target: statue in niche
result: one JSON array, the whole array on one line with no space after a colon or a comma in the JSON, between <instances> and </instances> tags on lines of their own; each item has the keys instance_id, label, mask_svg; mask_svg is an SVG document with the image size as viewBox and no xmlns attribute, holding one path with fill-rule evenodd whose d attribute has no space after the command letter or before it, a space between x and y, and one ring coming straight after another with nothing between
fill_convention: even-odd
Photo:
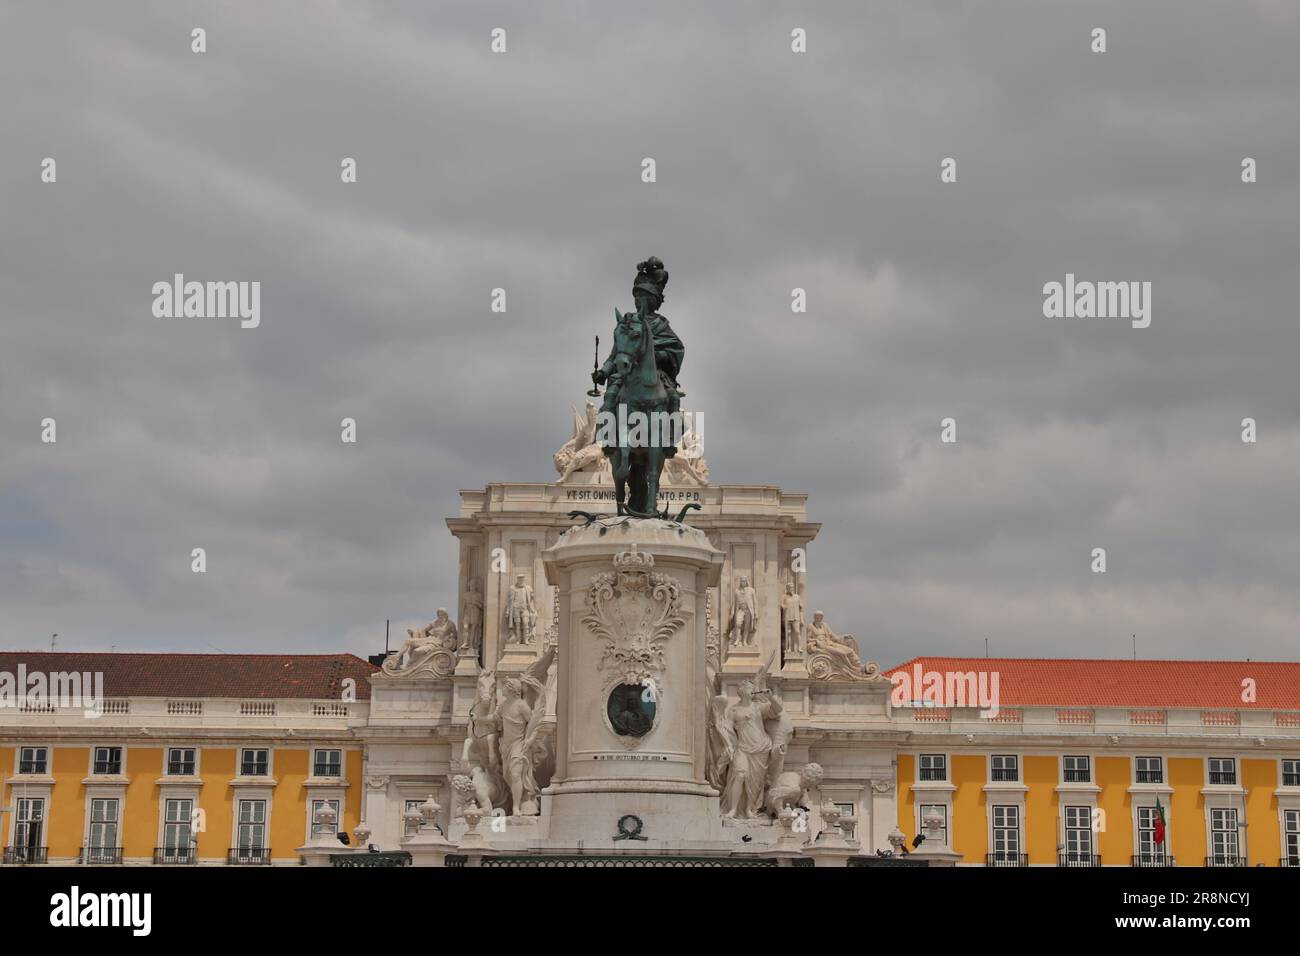
<instances>
[{"instance_id":1,"label":"statue in niche","mask_svg":"<svg viewBox=\"0 0 1300 956\"><path fill-rule=\"evenodd\" d=\"M472 652L476 657L480 649L482 636L481 631L483 608L483 597L478 588L477 579L472 577L468 581L466 592L461 596L464 609L461 622L462 641L461 651Z\"/></svg>"},{"instance_id":2,"label":"statue in niche","mask_svg":"<svg viewBox=\"0 0 1300 956\"><path fill-rule=\"evenodd\" d=\"M390 676L416 676L417 671L428 672L434 676L446 676L454 665L454 661L449 652L455 649L458 641L456 624L451 621L445 608L438 608L436 614L436 620L422 629L408 629L408 639L397 653L389 656L382 664L382 671Z\"/></svg>"},{"instance_id":3,"label":"statue in niche","mask_svg":"<svg viewBox=\"0 0 1300 956\"><path fill-rule=\"evenodd\" d=\"M803 599L797 594L794 581L788 581L781 602L783 645L783 652L787 655L797 655L803 652L805 622Z\"/></svg>"},{"instance_id":4,"label":"statue in niche","mask_svg":"<svg viewBox=\"0 0 1300 956\"><path fill-rule=\"evenodd\" d=\"M731 646L753 646L757 628L757 596L747 576L741 575L735 592L733 611L728 627Z\"/></svg>"},{"instance_id":5,"label":"statue in niche","mask_svg":"<svg viewBox=\"0 0 1300 956\"><path fill-rule=\"evenodd\" d=\"M720 745L715 776L724 781L721 796L723 818L757 819L764 806L773 776L771 771L783 765L785 748L792 733L792 724L783 711L782 703L766 686L766 667L755 681L745 680L738 689L738 702L728 703L725 694L714 698L713 723Z\"/></svg>"},{"instance_id":6,"label":"statue in niche","mask_svg":"<svg viewBox=\"0 0 1300 956\"><path fill-rule=\"evenodd\" d=\"M532 587L525 583L525 574L519 572L509 592L506 604L507 626L507 644L533 644L537 618L537 611Z\"/></svg>"},{"instance_id":7,"label":"statue in niche","mask_svg":"<svg viewBox=\"0 0 1300 956\"><path fill-rule=\"evenodd\" d=\"M820 610L815 612L807 633L808 672L816 680L847 680L864 681L881 679L879 667L875 662L863 663L860 658L857 644L852 635L836 635L825 622L824 613Z\"/></svg>"}]
</instances>

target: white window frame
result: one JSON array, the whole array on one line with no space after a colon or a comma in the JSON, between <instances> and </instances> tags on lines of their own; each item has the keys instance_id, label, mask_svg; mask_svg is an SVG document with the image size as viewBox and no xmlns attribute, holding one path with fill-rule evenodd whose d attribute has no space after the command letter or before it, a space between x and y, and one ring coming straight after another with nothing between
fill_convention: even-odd
<instances>
[{"instance_id":1,"label":"white window frame","mask_svg":"<svg viewBox=\"0 0 1300 956\"><path fill-rule=\"evenodd\" d=\"M1060 762L1060 780L1062 784L1067 785L1086 786L1095 784L1095 761L1092 754L1070 753L1061 755ZM1068 769L1066 760L1081 760L1087 761L1087 780L1067 780L1066 775Z\"/></svg>"},{"instance_id":2,"label":"white window frame","mask_svg":"<svg viewBox=\"0 0 1300 956\"><path fill-rule=\"evenodd\" d=\"M989 783L994 785L1005 784L1015 784L1022 783L1023 767L1023 762L1019 754L1002 752L989 755ZM1009 780L996 778L994 774L995 770L994 761L1000 758L1004 760L1009 758L1015 762L1015 777Z\"/></svg>"},{"instance_id":3,"label":"white window frame","mask_svg":"<svg viewBox=\"0 0 1300 956\"><path fill-rule=\"evenodd\" d=\"M241 825L258 826L262 828L262 842L256 845L249 844L247 849L259 849L270 850L270 828L272 799L270 795L240 793L235 798L232 819L232 840L230 846L235 849L244 849L245 845L239 840ZM259 823L251 821L246 824L242 820L244 804L262 803L262 819Z\"/></svg>"},{"instance_id":4,"label":"white window frame","mask_svg":"<svg viewBox=\"0 0 1300 956\"><path fill-rule=\"evenodd\" d=\"M189 836L188 842L184 845L176 844L174 848L191 850L194 854L197 863L197 832L193 829L194 811L198 806L197 789L193 791L164 791L160 797L159 812L159 827L156 847L166 849L172 846L168 842L168 827L182 821L168 821L167 814L169 802L185 802L189 804L189 819L184 823Z\"/></svg>"},{"instance_id":5,"label":"white window frame","mask_svg":"<svg viewBox=\"0 0 1300 956\"><path fill-rule=\"evenodd\" d=\"M1206 756L1206 785L1213 787L1241 787L1241 770L1238 759L1234 756ZM1233 781L1229 783L1215 782L1213 778L1215 762L1223 762L1225 761L1232 765Z\"/></svg>"},{"instance_id":6,"label":"white window frame","mask_svg":"<svg viewBox=\"0 0 1300 956\"><path fill-rule=\"evenodd\" d=\"M1073 803L1061 806L1062 834L1062 851L1068 861L1074 863L1084 862L1078 858L1085 855L1090 858L1097 853L1094 829L1094 806L1087 804ZM1080 815L1083 819L1083 825L1079 823ZM1086 833L1086 837L1079 836Z\"/></svg>"},{"instance_id":7,"label":"white window frame","mask_svg":"<svg viewBox=\"0 0 1300 956\"><path fill-rule=\"evenodd\" d=\"M1165 841L1161 844L1155 844L1155 824L1158 818L1158 807L1153 803L1135 806L1134 815L1134 855L1142 859L1169 861L1172 855L1170 851L1171 844L1172 822L1170 808L1162 801L1161 806L1165 813ZM1150 825L1145 827L1141 824L1144 810L1150 813ZM1150 834L1150 849L1143 849L1143 834Z\"/></svg>"},{"instance_id":8,"label":"white window frame","mask_svg":"<svg viewBox=\"0 0 1300 956\"><path fill-rule=\"evenodd\" d=\"M16 777L46 777L52 775L53 747L47 744L39 743L33 744L29 743L18 745L15 749L14 773ZM22 750L43 750L45 754L43 771L25 772L21 771L22 761Z\"/></svg>"},{"instance_id":9,"label":"white window frame","mask_svg":"<svg viewBox=\"0 0 1300 956\"><path fill-rule=\"evenodd\" d=\"M1300 779L1290 785L1286 783L1287 768L1287 764L1292 764L1292 773L1300 778L1300 762L1300 758L1290 757L1284 757L1279 759L1278 777L1279 787L1286 788L1300 788Z\"/></svg>"},{"instance_id":10,"label":"white window frame","mask_svg":"<svg viewBox=\"0 0 1300 956\"><path fill-rule=\"evenodd\" d=\"M201 748L193 745L181 745L168 745L165 750L163 772L163 776L168 777L186 779L201 776L200 765ZM193 772L188 774L174 774L170 772L171 760L171 754L173 750L193 751Z\"/></svg>"},{"instance_id":11,"label":"white window frame","mask_svg":"<svg viewBox=\"0 0 1300 956\"><path fill-rule=\"evenodd\" d=\"M1300 808L1288 808L1281 808L1281 856L1287 859L1291 866L1300 866Z\"/></svg>"},{"instance_id":12,"label":"white window frame","mask_svg":"<svg viewBox=\"0 0 1300 956\"><path fill-rule=\"evenodd\" d=\"M18 792L12 792L13 810L11 817L9 839L6 846L15 848L20 845L27 846L29 841L24 840L20 842L18 838L18 830L20 825L31 822L31 806L39 805L40 840L34 845L38 848L43 846L48 847L49 833L48 829L50 796L48 792L29 794Z\"/></svg>"},{"instance_id":13,"label":"white window frame","mask_svg":"<svg viewBox=\"0 0 1300 956\"><path fill-rule=\"evenodd\" d=\"M1157 755L1148 753L1133 756L1133 784L1141 786L1162 786L1168 783L1166 762L1163 755ZM1160 779L1156 781L1145 781L1139 779L1139 774L1145 771L1149 773L1151 769L1139 767L1138 761L1157 761Z\"/></svg>"},{"instance_id":14,"label":"white window frame","mask_svg":"<svg viewBox=\"0 0 1300 956\"><path fill-rule=\"evenodd\" d=\"M950 783L950 768L951 762L949 754L941 752L927 752L918 754L917 763L917 782L924 783ZM943 776L939 778L928 778L923 775L925 771L923 764L926 757L939 757L943 762Z\"/></svg>"},{"instance_id":15,"label":"white window frame","mask_svg":"<svg viewBox=\"0 0 1300 956\"><path fill-rule=\"evenodd\" d=\"M1218 805L1205 807L1207 831L1207 857L1215 859L1221 856L1225 857L1229 855L1216 852L1215 839L1215 833L1231 834L1231 843L1234 849L1233 857L1237 860L1243 860L1245 856L1243 845L1241 815L1238 807ZM1215 827L1215 814L1230 814L1235 826L1231 829Z\"/></svg>"},{"instance_id":16,"label":"white window frame","mask_svg":"<svg viewBox=\"0 0 1300 956\"><path fill-rule=\"evenodd\" d=\"M1019 803L999 803L990 805L988 813L989 823L989 853L997 858L999 853L1014 853L1018 856L1027 853L1024 835L1024 806ZM997 850L997 837L1000 832L1010 832L1015 831L1016 836L1015 841L1017 847L1013 850L1005 848ZM1005 825L1006 820L1004 815L1003 826L998 826L998 811L1009 811L1015 816L1015 827L1010 827Z\"/></svg>"},{"instance_id":17,"label":"white window frame","mask_svg":"<svg viewBox=\"0 0 1300 956\"><path fill-rule=\"evenodd\" d=\"M346 751L341 747L313 747L311 754L311 777L315 779L343 779L346 774ZM336 774L317 774L317 753L330 752L339 754L338 765L340 771Z\"/></svg>"},{"instance_id":18,"label":"white window frame","mask_svg":"<svg viewBox=\"0 0 1300 956\"><path fill-rule=\"evenodd\" d=\"M241 746L238 750L237 776L242 779L259 781L274 778L274 747L258 745L256 746ZM244 755L245 751L266 751L266 772L262 774L244 774Z\"/></svg>"},{"instance_id":19,"label":"white window frame","mask_svg":"<svg viewBox=\"0 0 1300 956\"><path fill-rule=\"evenodd\" d=\"M89 758L88 776L96 778L116 778L126 776L127 772L127 752L128 748L124 745L112 744L94 744L89 747ZM98 755L101 750L108 751L118 750L119 754L119 765L116 771L98 772L96 768L98 762Z\"/></svg>"}]
</instances>

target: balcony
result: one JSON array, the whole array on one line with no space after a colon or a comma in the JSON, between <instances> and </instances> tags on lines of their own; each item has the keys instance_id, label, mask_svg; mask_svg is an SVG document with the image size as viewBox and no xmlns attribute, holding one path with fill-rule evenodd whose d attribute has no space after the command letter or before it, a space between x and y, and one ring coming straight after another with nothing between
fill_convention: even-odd
<instances>
[{"instance_id":1,"label":"balcony","mask_svg":"<svg viewBox=\"0 0 1300 956\"><path fill-rule=\"evenodd\" d=\"M80 853L79 862L84 865L117 865L122 863L122 847L83 847Z\"/></svg>"},{"instance_id":2,"label":"balcony","mask_svg":"<svg viewBox=\"0 0 1300 956\"><path fill-rule=\"evenodd\" d=\"M263 847L241 847L230 849L228 853L227 865L269 865L271 861L271 852L269 848Z\"/></svg>"},{"instance_id":3,"label":"balcony","mask_svg":"<svg viewBox=\"0 0 1300 956\"><path fill-rule=\"evenodd\" d=\"M48 862L48 847L13 846L5 848L3 852L3 864L44 864Z\"/></svg>"},{"instance_id":4,"label":"balcony","mask_svg":"<svg viewBox=\"0 0 1300 956\"><path fill-rule=\"evenodd\" d=\"M196 852L194 846L182 846L180 847L158 847L154 848L153 863L157 865L192 864L196 862Z\"/></svg>"},{"instance_id":5,"label":"balcony","mask_svg":"<svg viewBox=\"0 0 1300 956\"><path fill-rule=\"evenodd\" d=\"M1209 783L1212 785L1236 785L1237 781L1235 769L1234 771L1211 771L1209 774Z\"/></svg>"},{"instance_id":6,"label":"balcony","mask_svg":"<svg viewBox=\"0 0 1300 956\"><path fill-rule=\"evenodd\" d=\"M1028 867L1028 855L1024 853L1017 853L1006 851L998 851L986 854L985 865L989 867Z\"/></svg>"},{"instance_id":7,"label":"balcony","mask_svg":"<svg viewBox=\"0 0 1300 956\"><path fill-rule=\"evenodd\" d=\"M1290 856L1286 856L1279 859L1279 866L1283 867L1300 868L1300 855L1292 855Z\"/></svg>"},{"instance_id":8,"label":"balcony","mask_svg":"<svg viewBox=\"0 0 1300 956\"><path fill-rule=\"evenodd\" d=\"M1066 851L1058 854L1058 866L1067 867L1101 867L1100 855L1076 851Z\"/></svg>"},{"instance_id":9,"label":"balcony","mask_svg":"<svg viewBox=\"0 0 1300 956\"><path fill-rule=\"evenodd\" d=\"M1149 853L1134 855L1131 859L1131 865L1135 867L1170 867L1177 866L1174 857L1161 853Z\"/></svg>"},{"instance_id":10,"label":"balcony","mask_svg":"<svg viewBox=\"0 0 1300 956\"><path fill-rule=\"evenodd\" d=\"M1163 773L1161 770L1138 770L1135 774L1135 782L1139 784L1164 784Z\"/></svg>"},{"instance_id":11,"label":"balcony","mask_svg":"<svg viewBox=\"0 0 1300 956\"><path fill-rule=\"evenodd\" d=\"M1217 854L1205 857L1205 867L1244 867L1248 865L1246 858L1229 854Z\"/></svg>"}]
</instances>

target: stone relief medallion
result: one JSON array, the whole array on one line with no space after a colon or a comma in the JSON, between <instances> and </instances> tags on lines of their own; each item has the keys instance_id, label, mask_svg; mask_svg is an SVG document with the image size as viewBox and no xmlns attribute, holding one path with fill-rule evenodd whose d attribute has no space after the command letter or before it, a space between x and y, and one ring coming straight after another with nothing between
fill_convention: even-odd
<instances>
[{"instance_id":1,"label":"stone relief medallion","mask_svg":"<svg viewBox=\"0 0 1300 956\"><path fill-rule=\"evenodd\" d=\"M651 700L658 691L657 679L665 670L664 649L669 639L685 623L680 604L679 587L675 579L664 573L654 571L654 556L638 551L635 543L630 550L616 554L613 559L614 571L597 574L590 585L587 600L589 610L582 623L606 644L597 664L598 669L612 668L625 684L651 688Z\"/></svg>"}]
</instances>

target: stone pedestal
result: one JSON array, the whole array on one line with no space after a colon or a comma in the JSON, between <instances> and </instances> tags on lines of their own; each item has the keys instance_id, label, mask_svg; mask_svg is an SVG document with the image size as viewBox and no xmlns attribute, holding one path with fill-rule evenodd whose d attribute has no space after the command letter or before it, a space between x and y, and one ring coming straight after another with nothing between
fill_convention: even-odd
<instances>
[{"instance_id":1,"label":"stone pedestal","mask_svg":"<svg viewBox=\"0 0 1300 956\"><path fill-rule=\"evenodd\" d=\"M548 582L557 588L558 618L557 768L550 787L543 791L542 808L551 845L656 848L731 844L736 839L722 831L717 792L706 781L706 589L716 585L724 557L700 530L662 520L625 518L571 528L543 553Z\"/></svg>"}]
</instances>

